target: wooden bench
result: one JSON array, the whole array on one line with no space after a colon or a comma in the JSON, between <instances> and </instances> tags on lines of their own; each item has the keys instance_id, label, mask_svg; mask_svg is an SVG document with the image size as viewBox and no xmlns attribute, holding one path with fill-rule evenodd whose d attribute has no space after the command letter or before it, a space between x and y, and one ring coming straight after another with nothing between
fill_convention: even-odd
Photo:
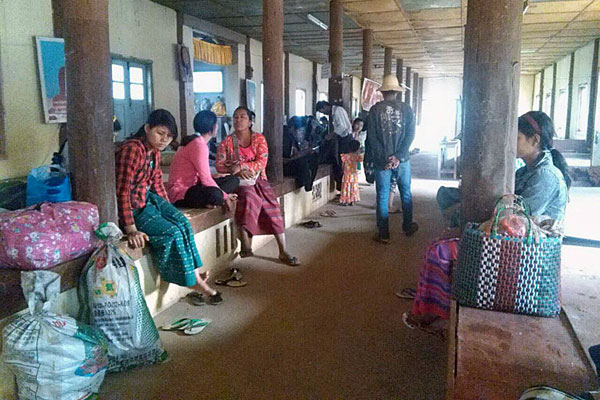
<instances>
[{"instance_id":1,"label":"wooden bench","mask_svg":"<svg viewBox=\"0 0 600 400\"><path fill-rule=\"evenodd\" d=\"M20 270L8 269L0 269L0 297L2 304L0 311L0 319L7 317L26 308L27 304L22 294ZM220 208L212 209L199 209L184 208L180 209L189 220L195 234L210 228L230 218L230 216L223 213ZM90 256L86 255L58 265L48 270L58 273L61 277L61 292L77 287L81 271ZM285 178L282 182L273 186L275 193L279 197L298 189L293 178ZM135 260L139 259L150 252L148 245L143 249L132 249L128 248L126 241L122 240L119 246ZM316 180L320 179L331 174L331 165L321 165L316 176Z\"/></svg>"},{"instance_id":2,"label":"wooden bench","mask_svg":"<svg viewBox=\"0 0 600 400\"><path fill-rule=\"evenodd\" d=\"M481 310L459 306L453 301L450 321L447 386L446 399L516 399L526 388L537 385L549 385L576 394L597 388L598 382L592 366L578 341L565 313L556 318L544 318Z\"/></svg>"}]
</instances>

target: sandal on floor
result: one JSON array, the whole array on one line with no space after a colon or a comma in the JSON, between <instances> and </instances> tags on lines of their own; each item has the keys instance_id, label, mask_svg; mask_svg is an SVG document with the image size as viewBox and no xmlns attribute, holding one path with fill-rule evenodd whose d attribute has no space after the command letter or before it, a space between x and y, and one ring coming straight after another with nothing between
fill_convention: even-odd
<instances>
[{"instance_id":1,"label":"sandal on floor","mask_svg":"<svg viewBox=\"0 0 600 400\"><path fill-rule=\"evenodd\" d=\"M309 229L318 228L322 227L322 226L319 221L318 221L311 220L300 224L302 226Z\"/></svg>"},{"instance_id":2,"label":"sandal on floor","mask_svg":"<svg viewBox=\"0 0 600 400\"><path fill-rule=\"evenodd\" d=\"M187 328L192 320L188 318L183 318L166 325L160 326L159 329L165 331L174 331L183 330Z\"/></svg>"},{"instance_id":3,"label":"sandal on floor","mask_svg":"<svg viewBox=\"0 0 600 400\"><path fill-rule=\"evenodd\" d=\"M210 305L217 305L223 303L223 298L222 300L221 292L217 291L214 295L211 295L207 297L206 303Z\"/></svg>"},{"instance_id":4,"label":"sandal on floor","mask_svg":"<svg viewBox=\"0 0 600 400\"><path fill-rule=\"evenodd\" d=\"M185 330L183 330L184 334L189 335L195 335L199 333L207 327L212 321L213 320L207 319L192 319Z\"/></svg>"},{"instance_id":5,"label":"sandal on floor","mask_svg":"<svg viewBox=\"0 0 600 400\"><path fill-rule=\"evenodd\" d=\"M405 325L410 329L415 329L415 325L410 321L410 316L408 312L406 312L402 314L402 320Z\"/></svg>"},{"instance_id":6,"label":"sandal on floor","mask_svg":"<svg viewBox=\"0 0 600 400\"><path fill-rule=\"evenodd\" d=\"M254 256L253 251L251 250L240 250L239 255L241 258L245 258Z\"/></svg>"},{"instance_id":7,"label":"sandal on floor","mask_svg":"<svg viewBox=\"0 0 600 400\"><path fill-rule=\"evenodd\" d=\"M320 216L325 217L334 217L336 214L337 213L333 210L327 210L320 213Z\"/></svg>"},{"instance_id":8,"label":"sandal on floor","mask_svg":"<svg viewBox=\"0 0 600 400\"><path fill-rule=\"evenodd\" d=\"M242 287L247 285L247 282L242 280L242 275L237 268L232 268L230 276L224 279L219 279L215 280L215 285L234 287Z\"/></svg>"},{"instance_id":9,"label":"sandal on floor","mask_svg":"<svg viewBox=\"0 0 600 400\"><path fill-rule=\"evenodd\" d=\"M202 294L194 291L195 292L191 292L185 297L189 297L190 303L196 306L201 306L206 304L206 302Z\"/></svg>"},{"instance_id":10,"label":"sandal on floor","mask_svg":"<svg viewBox=\"0 0 600 400\"><path fill-rule=\"evenodd\" d=\"M390 240L388 237L387 239L383 238L378 234L375 234L373 238L373 240L381 244L390 244Z\"/></svg>"},{"instance_id":11,"label":"sandal on floor","mask_svg":"<svg viewBox=\"0 0 600 400\"><path fill-rule=\"evenodd\" d=\"M413 288L405 288L400 291L401 292L396 292L395 295L400 298L403 299L411 300L415 298L416 296L416 290Z\"/></svg>"},{"instance_id":12,"label":"sandal on floor","mask_svg":"<svg viewBox=\"0 0 600 400\"><path fill-rule=\"evenodd\" d=\"M293 256L287 255L282 255L284 256L279 256L279 260L286 264L290 266L297 266L301 265L301 263L298 259L298 258Z\"/></svg>"}]
</instances>

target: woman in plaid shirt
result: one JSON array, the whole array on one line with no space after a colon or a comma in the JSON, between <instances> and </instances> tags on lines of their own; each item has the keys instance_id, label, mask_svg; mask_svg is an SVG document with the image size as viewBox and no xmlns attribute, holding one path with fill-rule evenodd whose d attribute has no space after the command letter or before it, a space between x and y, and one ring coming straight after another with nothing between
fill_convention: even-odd
<instances>
[{"instance_id":1,"label":"woman in plaid shirt","mask_svg":"<svg viewBox=\"0 0 600 400\"><path fill-rule=\"evenodd\" d=\"M178 136L177 124L171 113L163 109L158 109L151 113L145 125L141 127L134 137L120 144L116 150L116 171L117 199L120 223L126 233L129 245L133 248L144 247L146 241L150 241L154 261L160 271L161 278L165 281L194 289L193 303L198 304L204 302L203 294L208 295L208 304L217 304L222 302L221 294L206 284L206 278L201 277L200 269L202 263L195 244L193 230L187 218L169 202L160 166L161 160L161 152Z\"/></svg>"}]
</instances>

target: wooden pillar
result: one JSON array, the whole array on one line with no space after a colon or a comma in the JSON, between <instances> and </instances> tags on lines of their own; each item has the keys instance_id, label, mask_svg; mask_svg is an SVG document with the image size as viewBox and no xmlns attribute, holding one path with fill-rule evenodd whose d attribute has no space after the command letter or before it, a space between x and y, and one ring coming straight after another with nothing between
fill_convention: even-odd
<instances>
[{"instance_id":1,"label":"wooden pillar","mask_svg":"<svg viewBox=\"0 0 600 400\"><path fill-rule=\"evenodd\" d=\"M514 169L516 153L520 64L521 29L523 6L522 0L496 0L492 2L484 0L469 0L465 33L464 72L463 96L465 107L465 117L462 147L462 199L461 206L462 226L467 222L482 222L491 217L495 201L500 195L513 192L514 186Z\"/></svg>"},{"instance_id":2,"label":"wooden pillar","mask_svg":"<svg viewBox=\"0 0 600 400\"><path fill-rule=\"evenodd\" d=\"M424 78L419 78L418 89L418 93L417 120L417 124L421 123L422 114L423 94L423 90Z\"/></svg>"},{"instance_id":3,"label":"wooden pillar","mask_svg":"<svg viewBox=\"0 0 600 400\"><path fill-rule=\"evenodd\" d=\"M539 98L539 102L538 107L539 111L543 111L544 95L544 88L545 70L543 69L541 70L540 81Z\"/></svg>"},{"instance_id":4,"label":"wooden pillar","mask_svg":"<svg viewBox=\"0 0 600 400\"><path fill-rule=\"evenodd\" d=\"M332 76L329 79L329 102L336 105L343 106L346 110L349 116L352 115L351 96L351 83L343 78L343 18L344 16L342 0L330 0L330 23L329 28L330 32L329 39L329 60L331 64L331 72Z\"/></svg>"},{"instance_id":5,"label":"wooden pillar","mask_svg":"<svg viewBox=\"0 0 600 400\"><path fill-rule=\"evenodd\" d=\"M392 64L393 52L392 48L386 47L385 46L384 53L384 69L383 76L389 75L392 74Z\"/></svg>"},{"instance_id":6,"label":"wooden pillar","mask_svg":"<svg viewBox=\"0 0 600 400\"><path fill-rule=\"evenodd\" d=\"M318 63L313 61L312 66L313 67L312 72L312 115L316 115L316 103L318 100L318 67Z\"/></svg>"},{"instance_id":7,"label":"wooden pillar","mask_svg":"<svg viewBox=\"0 0 600 400\"><path fill-rule=\"evenodd\" d=\"M413 75L413 80L412 101L412 105L413 111L416 117L418 110L418 104L419 84L419 74L415 72Z\"/></svg>"},{"instance_id":8,"label":"wooden pillar","mask_svg":"<svg viewBox=\"0 0 600 400\"><path fill-rule=\"evenodd\" d=\"M283 0L263 0L263 77L265 94L264 101L264 134L268 143L269 151L269 159L267 167L267 173L271 183L280 183L283 179L282 145L283 127L283 12Z\"/></svg>"},{"instance_id":9,"label":"wooden pillar","mask_svg":"<svg viewBox=\"0 0 600 400\"><path fill-rule=\"evenodd\" d=\"M373 55L373 31L370 29L363 29L363 52L362 75L363 78L372 79Z\"/></svg>"},{"instance_id":10,"label":"wooden pillar","mask_svg":"<svg viewBox=\"0 0 600 400\"><path fill-rule=\"evenodd\" d=\"M396 76L398 80L398 81L401 85L403 82L403 59L397 59L396 66Z\"/></svg>"},{"instance_id":11,"label":"wooden pillar","mask_svg":"<svg viewBox=\"0 0 600 400\"><path fill-rule=\"evenodd\" d=\"M249 80L253 80L253 71L251 57L251 40L250 36L246 36L245 55L245 78Z\"/></svg>"},{"instance_id":12,"label":"wooden pillar","mask_svg":"<svg viewBox=\"0 0 600 400\"><path fill-rule=\"evenodd\" d=\"M574 71L575 57L575 53L573 52L570 59L569 77L568 84L567 111L565 131L565 139L570 139L571 127L572 110L573 100L573 89Z\"/></svg>"},{"instance_id":13,"label":"wooden pillar","mask_svg":"<svg viewBox=\"0 0 600 400\"><path fill-rule=\"evenodd\" d=\"M287 50L284 54L284 116L289 119L291 115L290 112L290 64L289 57L290 59L290 54Z\"/></svg>"},{"instance_id":14,"label":"wooden pillar","mask_svg":"<svg viewBox=\"0 0 600 400\"><path fill-rule=\"evenodd\" d=\"M194 133L192 123L188 123L188 116L190 121L193 121L194 116L193 113L193 104L194 102L193 87L192 83L180 78L179 81L179 95L180 117L180 122L179 131L182 138L185 135ZM177 11L176 15L177 29L177 45L184 46L183 29L183 25L184 13L181 11ZM193 55L190 59L192 64L192 70L193 68ZM188 108L191 112L188 115Z\"/></svg>"},{"instance_id":15,"label":"wooden pillar","mask_svg":"<svg viewBox=\"0 0 600 400\"><path fill-rule=\"evenodd\" d=\"M407 87L406 92L405 90L404 102L410 105L411 103L411 95L412 91L408 89L411 88L411 67L407 65L406 70L406 80L405 84Z\"/></svg>"},{"instance_id":16,"label":"wooden pillar","mask_svg":"<svg viewBox=\"0 0 600 400\"><path fill-rule=\"evenodd\" d=\"M114 147L112 129L111 64L109 46L108 15L108 0L61 0L63 14L68 95L67 102L67 135L69 139L71 171L74 182L74 196L76 200L89 202L98 205L101 222L117 221Z\"/></svg>"},{"instance_id":17,"label":"wooden pillar","mask_svg":"<svg viewBox=\"0 0 600 400\"><path fill-rule=\"evenodd\" d=\"M553 69L552 86L551 99L550 118L554 121L555 108L556 98L556 89L557 69L557 62L553 63Z\"/></svg>"},{"instance_id":18,"label":"wooden pillar","mask_svg":"<svg viewBox=\"0 0 600 400\"><path fill-rule=\"evenodd\" d=\"M598 83L599 73L598 69L599 65L599 49L600 39L597 38L594 42L593 58L590 85L588 122L587 127L587 135L586 139L588 148L591 150L595 134L596 109L598 90Z\"/></svg>"},{"instance_id":19,"label":"wooden pillar","mask_svg":"<svg viewBox=\"0 0 600 400\"><path fill-rule=\"evenodd\" d=\"M62 0L52 0L52 8L53 32L55 38L64 38L64 25L63 8L61 4ZM59 123L59 147L67 138L67 134L66 123Z\"/></svg>"}]
</instances>

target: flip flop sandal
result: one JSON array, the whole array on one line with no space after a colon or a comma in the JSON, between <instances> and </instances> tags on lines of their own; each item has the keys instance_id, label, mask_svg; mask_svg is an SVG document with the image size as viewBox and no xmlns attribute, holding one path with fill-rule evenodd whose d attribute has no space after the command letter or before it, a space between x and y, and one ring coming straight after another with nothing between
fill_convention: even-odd
<instances>
[{"instance_id":1,"label":"flip flop sandal","mask_svg":"<svg viewBox=\"0 0 600 400\"><path fill-rule=\"evenodd\" d=\"M400 298L403 299L411 300L415 298L416 296L416 290L413 288L405 288L400 291L401 292L396 292L395 295Z\"/></svg>"},{"instance_id":2,"label":"flip flop sandal","mask_svg":"<svg viewBox=\"0 0 600 400\"><path fill-rule=\"evenodd\" d=\"M206 304L206 301L201 293L196 292L192 292L185 296L189 298L191 303L196 306L201 306Z\"/></svg>"},{"instance_id":3,"label":"flip flop sandal","mask_svg":"<svg viewBox=\"0 0 600 400\"><path fill-rule=\"evenodd\" d=\"M247 285L247 282L242 280L236 276L232 276L226 279L219 279L215 280L215 285L234 287L242 287Z\"/></svg>"},{"instance_id":4,"label":"flip flop sandal","mask_svg":"<svg viewBox=\"0 0 600 400\"><path fill-rule=\"evenodd\" d=\"M280 255L279 260L286 264L290 266L297 266L301 265L301 263L298 259L297 257L291 256L285 256L281 257Z\"/></svg>"},{"instance_id":5,"label":"flip flop sandal","mask_svg":"<svg viewBox=\"0 0 600 400\"><path fill-rule=\"evenodd\" d=\"M312 220L299 224L302 226L310 229L323 227L322 226L319 221L317 221Z\"/></svg>"},{"instance_id":6,"label":"flip flop sandal","mask_svg":"<svg viewBox=\"0 0 600 400\"><path fill-rule=\"evenodd\" d=\"M158 328L164 331L172 331L183 330L187 328L192 320L188 318L184 318L174 321L170 324L161 326L162 327Z\"/></svg>"},{"instance_id":7,"label":"flip flop sandal","mask_svg":"<svg viewBox=\"0 0 600 400\"><path fill-rule=\"evenodd\" d=\"M187 328L182 332L187 335L195 335L199 333L205 329L205 328L213 321L209 319L192 319L189 324Z\"/></svg>"},{"instance_id":8,"label":"flip flop sandal","mask_svg":"<svg viewBox=\"0 0 600 400\"><path fill-rule=\"evenodd\" d=\"M410 329L415 329L415 325L411 322L410 323L409 318L410 318L408 312L406 312L402 314L402 320L405 325Z\"/></svg>"},{"instance_id":9,"label":"flip flop sandal","mask_svg":"<svg viewBox=\"0 0 600 400\"><path fill-rule=\"evenodd\" d=\"M333 210L327 210L320 213L320 216L325 217L334 217L336 214L337 213Z\"/></svg>"},{"instance_id":10,"label":"flip flop sandal","mask_svg":"<svg viewBox=\"0 0 600 400\"><path fill-rule=\"evenodd\" d=\"M217 291L214 295L211 295L207 297L206 303L210 305L217 305L223 303L223 298L222 300L221 292Z\"/></svg>"}]
</instances>

